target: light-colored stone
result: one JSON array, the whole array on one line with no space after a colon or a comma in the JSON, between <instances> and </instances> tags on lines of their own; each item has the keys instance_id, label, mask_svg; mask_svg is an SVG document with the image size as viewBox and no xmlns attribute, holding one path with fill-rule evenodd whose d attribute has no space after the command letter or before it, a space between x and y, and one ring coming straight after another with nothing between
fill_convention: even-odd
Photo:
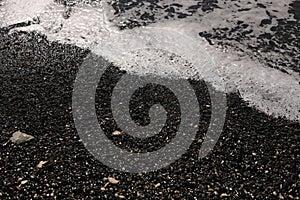
<instances>
[{"instance_id":1,"label":"light-colored stone","mask_svg":"<svg viewBox=\"0 0 300 200\"><path fill-rule=\"evenodd\" d=\"M111 134L114 136L119 136L124 134L120 131L115 131Z\"/></svg>"},{"instance_id":2,"label":"light-colored stone","mask_svg":"<svg viewBox=\"0 0 300 200\"><path fill-rule=\"evenodd\" d=\"M118 184L119 182L119 180L116 180L116 179L112 177L108 177L108 181L112 184Z\"/></svg>"},{"instance_id":3,"label":"light-colored stone","mask_svg":"<svg viewBox=\"0 0 300 200\"><path fill-rule=\"evenodd\" d=\"M20 144L31 140L35 138L34 137L28 134L24 133L20 132L22 131L18 131L14 133L13 133L12 137L10 139L13 143Z\"/></svg>"},{"instance_id":4,"label":"light-colored stone","mask_svg":"<svg viewBox=\"0 0 300 200\"><path fill-rule=\"evenodd\" d=\"M44 164L45 164L49 161L40 161L38 165L37 166L38 168L42 168Z\"/></svg>"}]
</instances>

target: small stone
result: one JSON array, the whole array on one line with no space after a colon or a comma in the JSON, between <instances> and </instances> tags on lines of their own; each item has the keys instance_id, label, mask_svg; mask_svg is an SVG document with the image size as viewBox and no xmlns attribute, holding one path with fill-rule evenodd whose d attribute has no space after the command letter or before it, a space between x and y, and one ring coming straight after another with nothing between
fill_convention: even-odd
<instances>
[{"instance_id":1,"label":"small stone","mask_svg":"<svg viewBox=\"0 0 300 200\"><path fill-rule=\"evenodd\" d=\"M34 194L33 198L36 199L38 198L38 195L36 194Z\"/></svg>"},{"instance_id":2,"label":"small stone","mask_svg":"<svg viewBox=\"0 0 300 200\"><path fill-rule=\"evenodd\" d=\"M284 199L283 195L281 194L279 194L279 199Z\"/></svg>"},{"instance_id":3,"label":"small stone","mask_svg":"<svg viewBox=\"0 0 300 200\"><path fill-rule=\"evenodd\" d=\"M108 181L104 186L100 188L102 191L106 190L106 188L109 183Z\"/></svg>"},{"instance_id":4,"label":"small stone","mask_svg":"<svg viewBox=\"0 0 300 200\"><path fill-rule=\"evenodd\" d=\"M162 184L159 183L155 184L155 188L157 188L158 187Z\"/></svg>"},{"instance_id":5,"label":"small stone","mask_svg":"<svg viewBox=\"0 0 300 200\"><path fill-rule=\"evenodd\" d=\"M121 131L115 131L111 134L114 136L119 136L123 134Z\"/></svg>"},{"instance_id":6,"label":"small stone","mask_svg":"<svg viewBox=\"0 0 300 200\"><path fill-rule=\"evenodd\" d=\"M45 164L49 161L40 161L38 165L37 166L38 168L42 168L44 164Z\"/></svg>"},{"instance_id":7,"label":"small stone","mask_svg":"<svg viewBox=\"0 0 300 200\"><path fill-rule=\"evenodd\" d=\"M222 198L226 197L230 197L230 195L225 193L223 193L219 196Z\"/></svg>"},{"instance_id":8,"label":"small stone","mask_svg":"<svg viewBox=\"0 0 300 200\"><path fill-rule=\"evenodd\" d=\"M123 195L121 195L117 193L115 193L115 197L117 197L121 199L125 199L125 196Z\"/></svg>"},{"instance_id":9,"label":"small stone","mask_svg":"<svg viewBox=\"0 0 300 200\"><path fill-rule=\"evenodd\" d=\"M14 143L19 144L20 144L31 140L35 138L34 137L30 135L23 133L19 131L16 132L12 134L14 135L9 139Z\"/></svg>"},{"instance_id":10,"label":"small stone","mask_svg":"<svg viewBox=\"0 0 300 200\"><path fill-rule=\"evenodd\" d=\"M120 182L114 178L110 177L108 177L108 181L113 184L118 184Z\"/></svg>"},{"instance_id":11,"label":"small stone","mask_svg":"<svg viewBox=\"0 0 300 200\"><path fill-rule=\"evenodd\" d=\"M23 180L23 182L22 180L20 184L23 185L27 183L29 181L27 180Z\"/></svg>"}]
</instances>

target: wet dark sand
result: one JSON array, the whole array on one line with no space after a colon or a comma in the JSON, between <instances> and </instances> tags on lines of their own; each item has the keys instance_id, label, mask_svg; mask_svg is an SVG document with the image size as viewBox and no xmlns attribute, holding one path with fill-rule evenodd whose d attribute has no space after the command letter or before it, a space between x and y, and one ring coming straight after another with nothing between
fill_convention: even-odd
<instances>
[{"instance_id":1,"label":"wet dark sand","mask_svg":"<svg viewBox=\"0 0 300 200\"><path fill-rule=\"evenodd\" d=\"M107 167L92 157L80 141L73 122L71 102L73 85L79 66L88 52L77 47L55 43L50 43L42 36L32 33L26 33L7 36L1 36L0 45L0 94L1 98L0 139L0 198L7 199L23 199L55 197L59 199L120 199L121 195L128 199L194 199L194 197L208 199L233 198L240 199L261 198L276 199L280 198L290 199L299 197L300 139L299 141L300 124L283 119L276 119L251 108L236 94L228 94L228 110L224 130L212 153L198 162L197 155L200 145L201 132L197 137L188 152L179 160L168 167L159 171L145 174L131 174L116 171ZM13 132L19 130L32 135L36 138L26 143L18 145L8 142ZM106 177L113 177L120 181L118 184L109 184L104 191L100 189L107 183ZM39 161L48 161L42 169L37 168ZM204 96L198 95L200 100L207 101ZM28 180L28 182L20 186L21 180ZM201 83L194 83L198 87Z\"/></svg>"}]
</instances>

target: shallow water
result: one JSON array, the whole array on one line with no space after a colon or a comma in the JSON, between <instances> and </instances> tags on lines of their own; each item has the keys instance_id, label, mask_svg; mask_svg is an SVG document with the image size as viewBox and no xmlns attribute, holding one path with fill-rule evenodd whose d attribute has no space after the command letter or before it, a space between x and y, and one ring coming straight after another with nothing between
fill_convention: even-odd
<instances>
[{"instance_id":1,"label":"shallow water","mask_svg":"<svg viewBox=\"0 0 300 200\"><path fill-rule=\"evenodd\" d=\"M300 51L293 42L286 42L284 48L280 43L272 49L268 48L271 41L279 41L275 27L280 27L283 20L299 24L291 11L291 1L250 1L246 3L242 1L208 1L204 3L197 1L174 1L168 0L150 3L146 1L128 1L128 3L121 3L117 1L102 2L94 1L89 3L81 1L68 2L64 4L49 0L40 2L35 1L15 0L13 1L3 1L0 8L1 26L6 27L23 22L32 22L26 26L11 29L10 33L17 31L37 31L47 35L49 40L76 45L85 48L90 48L93 52L110 60L125 70L142 75L149 74L164 76L177 76L186 78L201 79L213 84L217 89L229 92L238 91L243 99L247 101L252 105L270 115L283 116L293 120L300 120L300 92L298 58L293 55ZM208 66L200 58L208 54L215 63ZM169 53L162 50L162 48L167 49L176 56L183 57L184 62L180 59L170 59ZM291 40L299 38L297 33L290 32ZM272 35L270 39L266 38L258 39L261 35ZM134 51L127 52L128 44ZM157 40L162 34L166 38ZM151 44L146 43L147 37Z\"/></svg>"}]
</instances>

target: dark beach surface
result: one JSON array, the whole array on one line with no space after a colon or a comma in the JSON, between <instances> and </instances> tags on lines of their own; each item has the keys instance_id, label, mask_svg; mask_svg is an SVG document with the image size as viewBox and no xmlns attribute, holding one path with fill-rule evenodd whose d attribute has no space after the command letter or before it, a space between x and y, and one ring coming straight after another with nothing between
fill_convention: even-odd
<instances>
[{"instance_id":1,"label":"dark beach surface","mask_svg":"<svg viewBox=\"0 0 300 200\"><path fill-rule=\"evenodd\" d=\"M46 37L37 33L14 33L9 36L3 28L0 38L0 170L0 199L46 199L50 198L63 199L203 199L300 199L300 138L299 140L300 124L281 118L275 118L250 107L235 93L227 95L228 107L224 129L213 151L205 158L198 160L198 152L202 142L201 138L206 131L209 120L210 111L209 107L201 109L204 117L199 123L199 131L189 150L179 160L167 167L155 172L136 174L122 172L109 168L94 158L85 148L75 128L72 110L72 98L73 86L79 67L90 51L74 46L48 41ZM262 35L255 45L248 46L247 37L253 37L245 25L241 22L236 29L215 30L199 34L214 44L229 45L246 52L258 51L255 55L263 62L274 68L283 69L277 66L285 65L289 69L299 73L299 42L299 3L291 5L292 20L283 20L273 28L274 35ZM106 125L106 134L117 145L123 148L138 151L143 147L150 151L158 148L169 142L165 137L155 143L151 140L146 140L139 143L126 136L111 136L111 132L117 128L109 121ZM154 1L148 5L152 13L141 13L137 20L127 20L123 28L130 28L155 22L160 17L155 17L155 10L159 9ZM202 82L192 81L198 98L200 107L210 102ZM15 144L10 141L12 134L18 130L34 136L33 140L20 144ZM118 2L112 5L117 15L135 7L143 6L142 1L137 1L133 4ZM218 7L213 0L190 8L191 11L199 9L209 13ZM275 52L279 50L288 56L279 57L279 62L273 59L265 60L266 54L258 52L262 48L266 51ZM178 4L164 8L166 15L178 15L178 18L188 17L175 11ZM119 181L117 184L109 183L107 177L112 177ZM41 168L37 167L41 161L48 161ZM294 57L292 61L281 58ZM240 41L236 47L233 41ZM112 86L108 84L104 91ZM98 113L99 120L102 114Z\"/></svg>"},{"instance_id":2,"label":"dark beach surface","mask_svg":"<svg viewBox=\"0 0 300 200\"><path fill-rule=\"evenodd\" d=\"M167 198L180 199L209 198L213 199L226 198L248 199L252 198L259 199L265 198L274 199L297 199L300 193L299 188L299 170L300 162L299 141L300 124L283 119L275 119L249 107L237 94L228 94L228 110L223 133L213 151L206 157L198 161L197 155L201 142L201 134L205 128L206 118L202 124L198 134L188 152L179 160L167 167L156 172L141 174L132 174L120 172L107 167L92 157L84 147L76 131L72 114L72 89L78 68L89 52L74 46L48 42L45 37L36 33L16 33L9 36L2 36L1 45L1 73L0 86L1 98L0 143L1 147L0 162L1 179L0 184L0 194L3 199L57 198L72 199L119 199L124 197L128 199L160 199ZM18 145L8 141L14 131L19 131L33 135L35 139ZM207 102L201 84L194 83L200 102ZM119 180L119 184L110 184L103 188L107 182L107 177L112 177ZM36 167L40 161L49 161L41 168ZM209 116L209 110L203 110ZM29 182L21 184L24 180Z\"/></svg>"}]
</instances>

